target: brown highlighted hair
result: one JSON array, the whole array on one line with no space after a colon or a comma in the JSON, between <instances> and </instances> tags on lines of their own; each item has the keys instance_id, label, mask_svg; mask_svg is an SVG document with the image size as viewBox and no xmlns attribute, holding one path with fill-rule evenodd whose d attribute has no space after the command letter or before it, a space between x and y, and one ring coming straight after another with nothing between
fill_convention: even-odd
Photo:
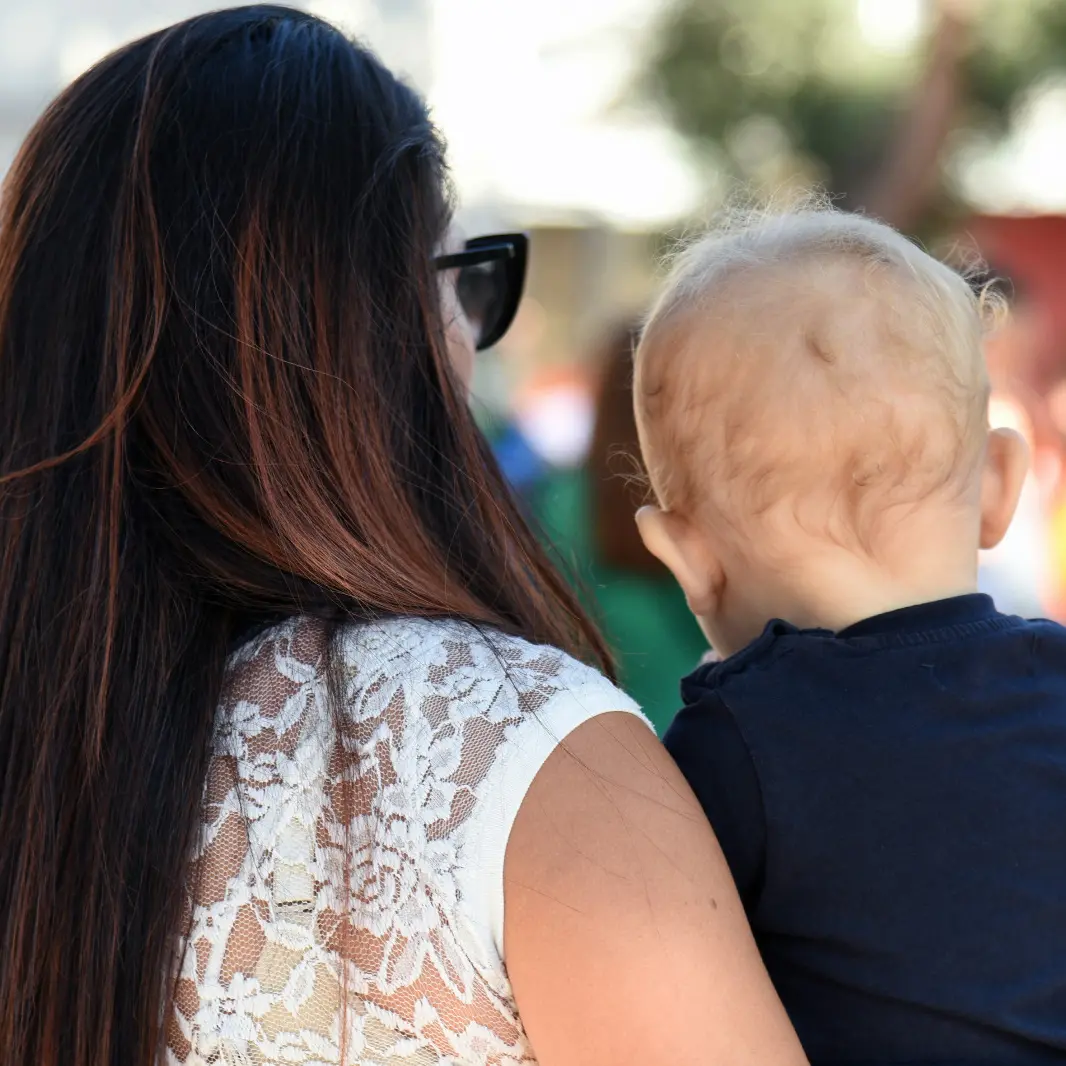
<instances>
[{"instance_id":1,"label":"brown highlighted hair","mask_svg":"<svg viewBox=\"0 0 1066 1066\"><path fill-rule=\"evenodd\" d=\"M254 629L299 612L339 622L386 614L459 617L549 643L608 666L599 637L520 519L449 364L432 258L450 221L441 147L420 100L363 50L310 14L257 5L198 17L133 43L102 61L59 96L30 133L5 182L0 212L0 1042L5 1066L147 1065L158 1055L189 852L198 826L215 710L228 654Z\"/></svg>"}]
</instances>

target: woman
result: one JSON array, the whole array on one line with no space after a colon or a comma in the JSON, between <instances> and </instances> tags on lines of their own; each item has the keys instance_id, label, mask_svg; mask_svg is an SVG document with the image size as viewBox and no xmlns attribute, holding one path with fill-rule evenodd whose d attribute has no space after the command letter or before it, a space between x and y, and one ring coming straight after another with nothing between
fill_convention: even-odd
<instances>
[{"instance_id":1,"label":"woman","mask_svg":"<svg viewBox=\"0 0 1066 1066\"><path fill-rule=\"evenodd\" d=\"M594 429L585 468L578 470L563 470L546 479L534 495L536 519L577 576L579 593L587 590L586 601L601 621L606 639L618 659L620 684L644 711L661 734L680 707L679 679L696 667L708 646L673 577L644 547L632 516L644 500L636 475L639 451L632 396L633 327L620 325L609 333L597 360L601 374Z\"/></svg>"},{"instance_id":2,"label":"woman","mask_svg":"<svg viewBox=\"0 0 1066 1066\"><path fill-rule=\"evenodd\" d=\"M500 321L468 322L455 311L469 287L455 265L513 261L519 246L439 260L449 226L440 147L419 100L366 53L305 13L265 5L198 17L117 51L63 92L31 133L5 183L0 239L0 1040L6 1066L165 1063L460 1063L797 1062L803 1059L760 964L713 838L683 783L625 697L578 657L607 666L599 639L523 526L463 402L473 340L488 340Z\"/></svg>"}]
</instances>

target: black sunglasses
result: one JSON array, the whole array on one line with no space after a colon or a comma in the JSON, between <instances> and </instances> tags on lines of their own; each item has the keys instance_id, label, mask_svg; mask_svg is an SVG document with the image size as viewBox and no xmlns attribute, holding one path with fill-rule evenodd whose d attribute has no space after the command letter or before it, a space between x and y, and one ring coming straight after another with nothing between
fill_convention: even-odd
<instances>
[{"instance_id":1,"label":"black sunglasses","mask_svg":"<svg viewBox=\"0 0 1066 1066\"><path fill-rule=\"evenodd\" d=\"M476 349L482 350L490 347L501 339L512 323L520 302L524 286L528 253L528 235L521 233L480 236L467 241L463 251L435 257L434 264L437 269L458 269L457 296L464 313L476 331Z\"/></svg>"}]
</instances>

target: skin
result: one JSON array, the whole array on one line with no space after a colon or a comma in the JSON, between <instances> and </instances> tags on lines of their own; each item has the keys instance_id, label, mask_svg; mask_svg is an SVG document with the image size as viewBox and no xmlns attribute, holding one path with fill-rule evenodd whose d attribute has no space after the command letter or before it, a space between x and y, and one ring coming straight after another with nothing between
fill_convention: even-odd
<instances>
[{"instance_id":1,"label":"skin","mask_svg":"<svg viewBox=\"0 0 1066 1066\"><path fill-rule=\"evenodd\" d=\"M911 280L919 270L934 278L944 267L915 257L910 268L878 273L852 256L775 262L731 284L723 278L664 325L649 324L637 356L636 411L641 448L660 505L643 508L635 517L645 546L672 571L710 642L721 656L733 655L759 636L768 621L779 617L799 627L838 630L881 613L977 591L978 551L998 545L1013 518L1028 467L1028 446L1013 428L981 429L975 411L985 382L980 349L947 347L950 326L932 326L928 315L903 313L917 297ZM864 522L861 530L842 502L864 485ZM695 465L670 428L686 416L695 419L686 447L698 454ZM688 387L679 414L660 400L679 379ZM956 429L962 423L968 433L965 466L959 465ZM768 479L766 463L774 464L778 479ZM739 466L726 460L746 454ZM860 477L876 467L869 483Z\"/></svg>"},{"instance_id":2,"label":"skin","mask_svg":"<svg viewBox=\"0 0 1066 1066\"><path fill-rule=\"evenodd\" d=\"M645 546L670 569L713 648L723 657L736 653L758 636L770 619L781 618L800 627L839 631L865 618L912 605L931 602L977 591L978 550L993 548L1003 539L1016 509L1029 465L1029 449L1023 437L1013 429L997 428L986 432L981 458L965 491L934 494L912 506L885 511L875 553L865 552L801 526L788 502L753 521L738 526L710 521L697 504L670 508L647 506L635 516Z\"/></svg>"},{"instance_id":3,"label":"skin","mask_svg":"<svg viewBox=\"0 0 1066 1066\"><path fill-rule=\"evenodd\" d=\"M450 360L463 386L469 390L474 369L476 332L464 313L457 295L457 284L459 273L458 268L439 271L439 285ZM449 232L440 254L452 254L462 250L465 238L458 226L453 226Z\"/></svg>"},{"instance_id":4,"label":"skin","mask_svg":"<svg viewBox=\"0 0 1066 1066\"><path fill-rule=\"evenodd\" d=\"M508 841L505 863L504 958L520 1014L540 1066L668 1066L694 1062L706 1066L800 1066L807 1061L761 961L725 860L695 797L656 736L637 717L617 711L596 716L574 730L546 761L527 792ZM454 279L442 279L451 358L464 383L473 364L472 334L454 298Z\"/></svg>"},{"instance_id":5,"label":"skin","mask_svg":"<svg viewBox=\"0 0 1066 1066\"><path fill-rule=\"evenodd\" d=\"M685 781L654 734L632 714L599 715L576 729L545 762L522 804L508 844L505 869L505 957L518 1008L541 1066L647 1066L698 1063L708 1066L799 1066L807 1061L764 968L727 866L710 827Z\"/></svg>"}]
</instances>

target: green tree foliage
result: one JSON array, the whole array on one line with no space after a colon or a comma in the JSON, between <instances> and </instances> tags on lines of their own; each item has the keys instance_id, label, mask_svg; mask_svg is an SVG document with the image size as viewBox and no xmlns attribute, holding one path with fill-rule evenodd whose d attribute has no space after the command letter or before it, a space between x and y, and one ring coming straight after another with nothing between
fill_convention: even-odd
<instances>
[{"instance_id":1,"label":"green tree foliage","mask_svg":"<svg viewBox=\"0 0 1066 1066\"><path fill-rule=\"evenodd\" d=\"M902 55L877 50L860 32L856 0L672 0L663 11L650 41L642 90L661 106L676 128L696 145L711 150L727 171L746 181L773 186L794 177L803 182L818 181L848 201L861 201L868 183L901 147L899 133L909 113L921 126L924 92L939 93L940 105L930 97L929 108L946 112L934 136L944 142L952 129L997 136L1028 89L1051 72L1066 70L1066 4L1061 0L992 0L931 4L928 34ZM935 209L944 196L943 151L930 153L930 165L938 169L922 209ZM921 137L920 127L902 136Z\"/></svg>"}]
</instances>

